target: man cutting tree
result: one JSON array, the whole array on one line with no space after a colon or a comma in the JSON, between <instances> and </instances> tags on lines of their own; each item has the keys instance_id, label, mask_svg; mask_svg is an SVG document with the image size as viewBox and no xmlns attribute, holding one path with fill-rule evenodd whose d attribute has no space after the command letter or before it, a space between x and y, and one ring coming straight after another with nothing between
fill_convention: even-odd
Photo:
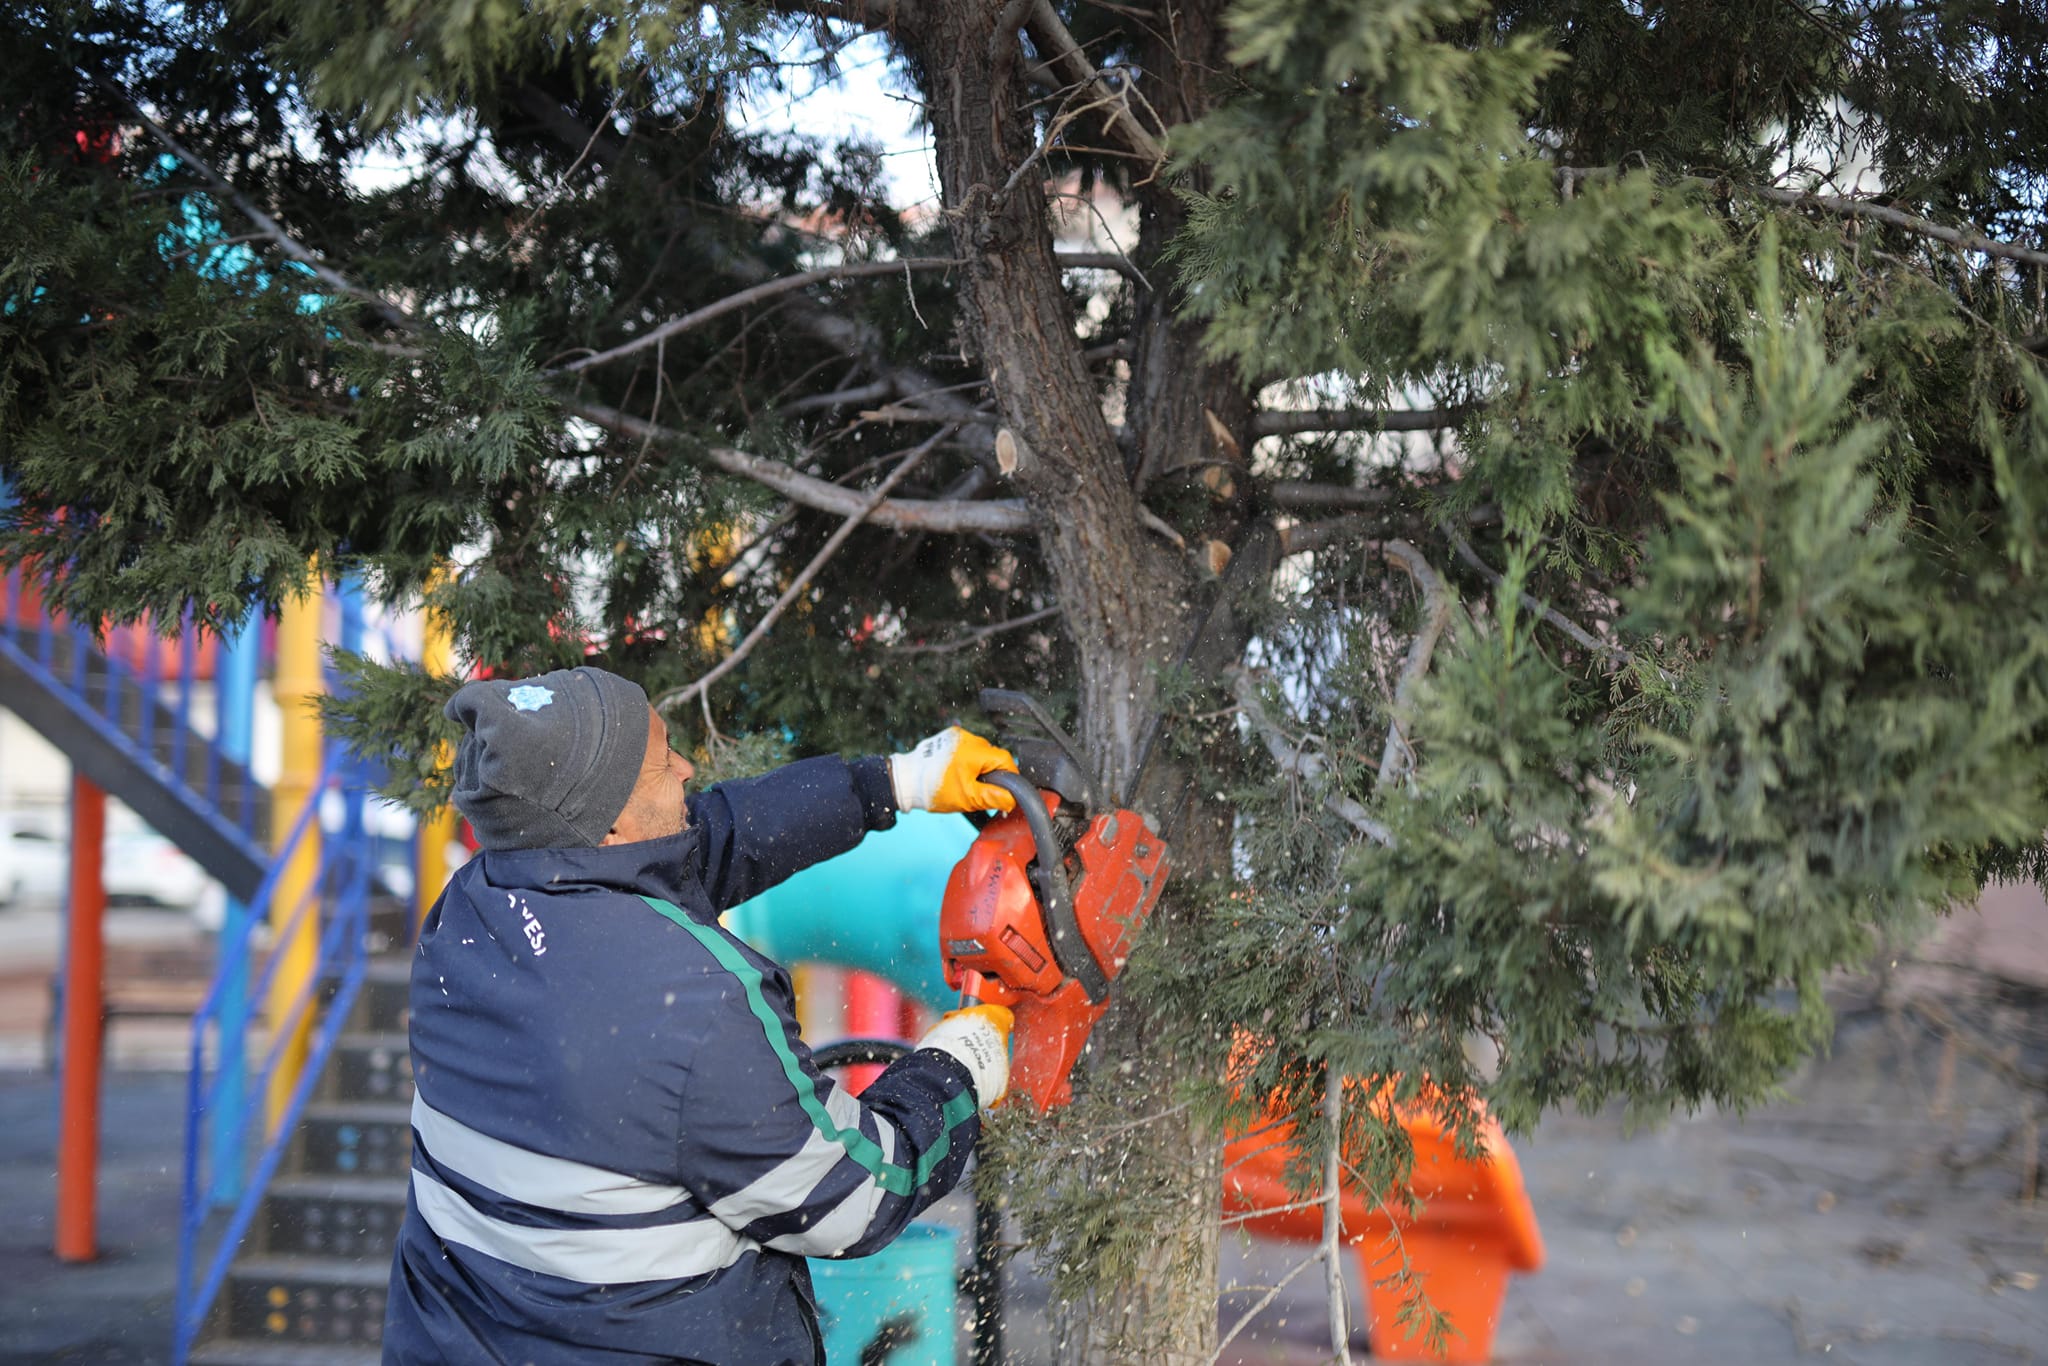
<instances>
[{"instance_id":1,"label":"man cutting tree","mask_svg":"<svg viewBox=\"0 0 2048 1366\"><path fill-rule=\"evenodd\" d=\"M995 1103L1007 1085L1009 1012L987 1005L949 1014L856 1099L819 1073L799 1035L788 974L720 927L718 913L894 824L897 811L1009 809L1013 799L979 777L1016 764L1006 752L956 727L888 759L819 757L686 796L693 766L669 748L665 725L635 683L585 667L526 679L469 683L446 706L462 727L453 797L484 849L455 875L428 917L412 964L410 1037L416 1080L411 1191L392 1270L384 1343L385 1362L818 1364L824 1359L805 1257L857 1257L879 1250L957 1182L979 1135L978 1109Z\"/></svg>"}]
</instances>

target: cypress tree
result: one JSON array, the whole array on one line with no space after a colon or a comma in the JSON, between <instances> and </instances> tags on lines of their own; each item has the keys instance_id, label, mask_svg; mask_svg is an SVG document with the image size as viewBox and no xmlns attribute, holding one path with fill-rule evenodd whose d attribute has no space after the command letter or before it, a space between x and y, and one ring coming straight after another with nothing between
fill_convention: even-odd
<instances>
[{"instance_id":1,"label":"cypress tree","mask_svg":"<svg viewBox=\"0 0 2048 1366\"><path fill-rule=\"evenodd\" d=\"M1823 980L1999 877L2048 868L2048 444L2041 70L2048 11L2038 0L1956 0L1938 7L1842 0L1196 0L1163 8L958 0L807 0L698 9L631 0L454 7L365 0L314 6L8 5L0 138L0 468L17 500L0 519L0 552L80 617L237 620L334 571L446 615L469 662L522 671L588 658L640 678L726 767L914 740L990 683L1033 689L1070 716L1100 774L1168 828L1180 866L1070 1112L995 1125L991 1163L1073 1313L1070 1358L1206 1362L1215 1350L1216 1126L1274 1094L1366 1180L1391 1190L1407 1160L1398 1124L1331 1076L1376 1077L1469 1134L1476 1101L1518 1128L1555 1106L1742 1107L1827 1038ZM930 127L942 192L936 214L888 203L878 148L748 128L749 95L833 75L854 42L879 43ZM434 803L435 704L454 680L343 659L355 689L336 716L417 806ZM1107 257L1056 252L1054 226L1100 196L1135 209L1136 229Z\"/></svg>"}]
</instances>

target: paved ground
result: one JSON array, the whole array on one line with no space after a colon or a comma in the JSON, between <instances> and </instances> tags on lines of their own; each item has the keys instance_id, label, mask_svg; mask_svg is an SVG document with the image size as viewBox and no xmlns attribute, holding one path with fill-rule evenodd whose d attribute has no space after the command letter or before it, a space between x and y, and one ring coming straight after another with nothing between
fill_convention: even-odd
<instances>
[{"instance_id":1,"label":"paved ground","mask_svg":"<svg viewBox=\"0 0 2048 1366\"><path fill-rule=\"evenodd\" d=\"M1970 1366L2048 1360L2048 1201L2019 1201L2042 1095L2017 1085L2017 1075L2048 1076L2048 990L1924 972L1894 986L1888 1011L1866 990L1844 990L1844 1022L1833 1054L1794 1080L1791 1098L1741 1119L1710 1113L1629 1138L1616 1117L1556 1117L1518 1149L1550 1254L1545 1271L1514 1282L1498 1337L1498 1360L1527 1366L1835 1362L1867 1366ZM48 1362L138 1366L167 1360L182 1122L182 1077L135 1066L181 1057L182 1035L138 1024L114 1043L124 1067L108 1077L100 1213L103 1260L85 1267L58 1266L50 1255L55 1131L53 1083L35 1068L42 1007L21 997L48 979L17 953L0 976L0 1336L0 1366ZM1311 1274L1290 1285L1224 1360L1242 1366L1324 1362L1321 1291ZM1267 1285L1298 1258L1297 1249L1232 1240L1226 1254L1225 1285ZM1049 1360L1036 1324L1043 1291L1015 1276L1013 1334L1019 1364ZM0 921L18 949L36 938L10 911ZM131 932L163 932L160 918Z\"/></svg>"},{"instance_id":2,"label":"paved ground","mask_svg":"<svg viewBox=\"0 0 2048 1366\"><path fill-rule=\"evenodd\" d=\"M0 1073L0 1206L8 1212L0 1227L0 1366L52 1363L133 1366L169 1361L185 1082L172 1072L114 1074L105 1090L98 1228L103 1256L93 1265L62 1265L52 1257L56 1114L53 1085L47 1075L15 1071Z\"/></svg>"}]
</instances>

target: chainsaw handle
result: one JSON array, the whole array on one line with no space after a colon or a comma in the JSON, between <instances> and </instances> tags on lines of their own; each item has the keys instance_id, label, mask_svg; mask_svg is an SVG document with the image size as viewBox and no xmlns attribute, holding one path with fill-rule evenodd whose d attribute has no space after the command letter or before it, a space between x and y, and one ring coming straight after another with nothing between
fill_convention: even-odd
<instances>
[{"instance_id":1,"label":"chainsaw handle","mask_svg":"<svg viewBox=\"0 0 2048 1366\"><path fill-rule=\"evenodd\" d=\"M1057 963L1065 974L1080 982L1090 1002L1101 1002L1108 994L1109 982L1081 930L1070 885L1045 801L1039 790L1025 778L1007 771L994 771L982 775L982 781L1013 795L1016 812L1023 818L1034 842L1049 946Z\"/></svg>"},{"instance_id":2,"label":"chainsaw handle","mask_svg":"<svg viewBox=\"0 0 2048 1366\"><path fill-rule=\"evenodd\" d=\"M893 1039L855 1037L836 1041L812 1050L812 1062L821 1070L860 1064L890 1064L911 1051L912 1045Z\"/></svg>"}]
</instances>

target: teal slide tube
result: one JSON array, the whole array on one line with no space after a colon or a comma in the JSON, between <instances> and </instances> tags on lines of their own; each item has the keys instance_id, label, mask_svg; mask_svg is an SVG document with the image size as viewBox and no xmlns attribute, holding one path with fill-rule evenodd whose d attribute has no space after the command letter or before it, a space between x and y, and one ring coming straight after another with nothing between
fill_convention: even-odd
<instances>
[{"instance_id":1,"label":"teal slide tube","mask_svg":"<svg viewBox=\"0 0 2048 1366\"><path fill-rule=\"evenodd\" d=\"M945 986L938 944L938 920L947 878L976 835L965 816L906 811L891 830L871 832L855 849L809 868L728 912L723 923L755 949L787 967L802 961L873 972L928 1009L947 1010L958 1004L958 992Z\"/></svg>"}]
</instances>

